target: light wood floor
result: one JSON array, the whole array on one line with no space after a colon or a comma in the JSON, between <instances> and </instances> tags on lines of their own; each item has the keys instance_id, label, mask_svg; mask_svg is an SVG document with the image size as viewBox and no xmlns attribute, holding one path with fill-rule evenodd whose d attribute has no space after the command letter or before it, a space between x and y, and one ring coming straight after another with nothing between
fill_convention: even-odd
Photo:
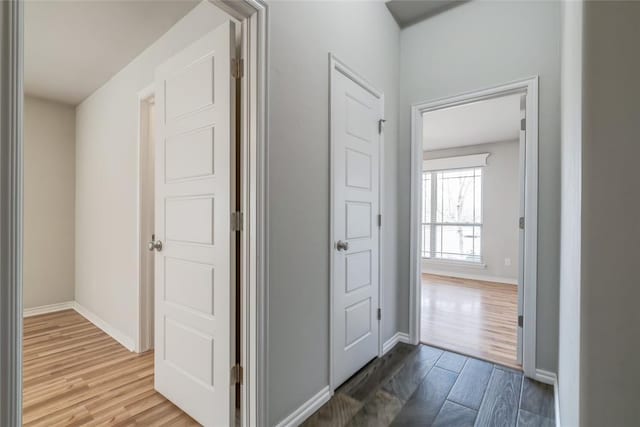
<instances>
[{"instance_id":1,"label":"light wood floor","mask_svg":"<svg viewBox=\"0 0 640 427\"><path fill-rule=\"evenodd\" d=\"M154 359L153 352L138 354L130 352L73 310L26 318L24 322L24 383L23 426L83 426L88 425L139 426L198 426L196 422L153 389L153 375Z\"/></svg>"},{"instance_id":2,"label":"light wood floor","mask_svg":"<svg viewBox=\"0 0 640 427\"><path fill-rule=\"evenodd\" d=\"M512 367L520 368L517 362L517 287L513 285L423 274L422 279L422 301L421 342Z\"/></svg>"}]
</instances>

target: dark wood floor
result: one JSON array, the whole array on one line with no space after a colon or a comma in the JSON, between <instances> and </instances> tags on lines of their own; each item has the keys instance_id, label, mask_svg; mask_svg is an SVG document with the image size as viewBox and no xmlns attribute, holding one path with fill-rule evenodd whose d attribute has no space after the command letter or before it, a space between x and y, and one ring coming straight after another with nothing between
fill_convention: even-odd
<instances>
[{"instance_id":1,"label":"dark wood floor","mask_svg":"<svg viewBox=\"0 0 640 427\"><path fill-rule=\"evenodd\" d=\"M453 427L474 426L490 427L515 426L521 427L534 426L544 427L554 426L554 400L552 387L523 377L519 371L424 345L416 346L399 344L381 359L376 359L339 388L331 399L302 425L309 426L439 426Z\"/></svg>"}]
</instances>

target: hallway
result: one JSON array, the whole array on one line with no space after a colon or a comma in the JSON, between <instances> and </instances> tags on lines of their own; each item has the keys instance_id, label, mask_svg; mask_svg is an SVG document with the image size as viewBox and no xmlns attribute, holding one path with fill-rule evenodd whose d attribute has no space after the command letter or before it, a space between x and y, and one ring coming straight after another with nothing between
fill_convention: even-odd
<instances>
[{"instance_id":1,"label":"hallway","mask_svg":"<svg viewBox=\"0 0 640 427\"><path fill-rule=\"evenodd\" d=\"M421 426L492 426L528 426L549 427L554 426L554 400L552 387L523 377L521 372L424 345L416 346L399 344L382 358L374 360L338 389L332 398L302 425L307 427L332 426L396 426L400 427Z\"/></svg>"}]
</instances>

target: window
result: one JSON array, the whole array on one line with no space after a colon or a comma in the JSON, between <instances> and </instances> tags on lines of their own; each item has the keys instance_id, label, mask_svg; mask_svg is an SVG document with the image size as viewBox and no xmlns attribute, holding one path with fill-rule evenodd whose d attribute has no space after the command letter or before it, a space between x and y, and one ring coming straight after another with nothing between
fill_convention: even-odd
<instances>
[{"instance_id":1,"label":"window","mask_svg":"<svg viewBox=\"0 0 640 427\"><path fill-rule=\"evenodd\" d=\"M422 258L458 261L476 263L482 263L481 243L482 223L482 167L449 170L429 171L423 172L422 240Z\"/></svg>"}]
</instances>

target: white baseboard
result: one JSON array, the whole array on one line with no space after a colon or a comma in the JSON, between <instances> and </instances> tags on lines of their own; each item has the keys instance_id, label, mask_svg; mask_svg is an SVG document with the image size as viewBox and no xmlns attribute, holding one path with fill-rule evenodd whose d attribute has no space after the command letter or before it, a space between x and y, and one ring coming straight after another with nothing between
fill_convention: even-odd
<instances>
[{"instance_id":1,"label":"white baseboard","mask_svg":"<svg viewBox=\"0 0 640 427\"><path fill-rule=\"evenodd\" d=\"M423 273L424 273L442 276L459 278L466 279L484 281L514 285L518 285L517 279L508 278L495 276L491 276L476 274L464 273L446 270L437 270L429 267L425 270L423 267Z\"/></svg>"},{"instance_id":2,"label":"white baseboard","mask_svg":"<svg viewBox=\"0 0 640 427\"><path fill-rule=\"evenodd\" d=\"M327 386L319 392L284 419L278 423L276 427L297 427L314 413L331 398L332 394L330 387Z\"/></svg>"},{"instance_id":3,"label":"white baseboard","mask_svg":"<svg viewBox=\"0 0 640 427\"><path fill-rule=\"evenodd\" d=\"M383 355L385 354L394 347L397 343L401 342L406 343L410 343L410 338L408 334L402 332L398 332L395 334L388 340L383 344Z\"/></svg>"},{"instance_id":4,"label":"white baseboard","mask_svg":"<svg viewBox=\"0 0 640 427\"><path fill-rule=\"evenodd\" d=\"M552 372L540 369L536 369L535 375L534 379L538 381L546 384L553 385L556 383L556 374Z\"/></svg>"},{"instance_id":5,"label":"white baseboard","mask_svg":"<svg viewBox=\"0 0 640 427\"><path fill-rule=\"evenodd\" d=\"M29 317L44 314L56 312L75 308L74 307L74 301L63 302L35 307L23 309L23 317Z\"/></svg>"},{"instance_id":6,"label":"white baseboard","mask_svg":"<svg viewBox=\"0 0 640 427\"><path fill-rule=\"evenodd\" d=\"M553 386L554 393L555 425L556 427L560 427L559 402L559 396L558 381L556 373L540 369L536 369L535 375L534 379L540 382L548 384Z\"/></svg>"},{"instance_id":7,"label":"white baseboard","mask_svg":"<svg viewBox=\"0 0 640 427\"><path fill-rule=\"evenodd\" d=\"M77 302L74 302L73 307L77 312L114 339L130 351L134 352L136 347L133 339L132 339L122 332Z\"/></svg>"}]
</instances>

